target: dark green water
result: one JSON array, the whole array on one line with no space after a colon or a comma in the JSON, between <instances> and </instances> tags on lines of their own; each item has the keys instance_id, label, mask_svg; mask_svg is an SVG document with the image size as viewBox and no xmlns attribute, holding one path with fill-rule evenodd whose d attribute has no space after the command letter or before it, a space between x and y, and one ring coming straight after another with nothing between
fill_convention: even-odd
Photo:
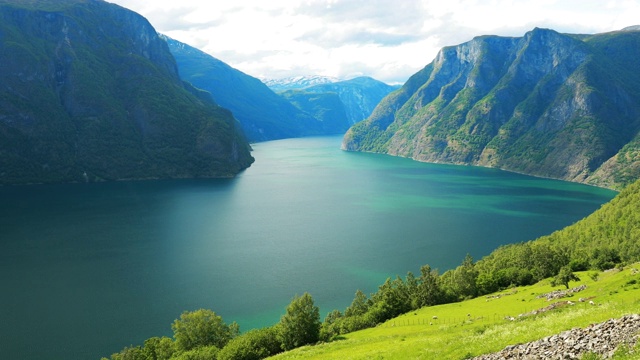
<instances>
[{"instance_id":1,"label":"dark green water","mask_svg":"<svg viewBox=\"0 0 640 360\"><path fill-rule=\"evenodd\" d=\"M344 310L358 288L370 294L388 277L418 271L425 262L443 271L459 264L467 252L479 259L501 244L525 241L548 233L579 220L613 197L615 192L575 184L529 177L485 168L425 164L382 155L341 152L339 136L266 142L254 145L255 164L235 179L129 182L0 188L0 348L4 359L97 359L153 336L171 335L170 323L183 311L210 307L228 322L237 321L243 330L275 324L294 295L309 291L324 314L333 309Z\"/></svg>"}]
</instances>

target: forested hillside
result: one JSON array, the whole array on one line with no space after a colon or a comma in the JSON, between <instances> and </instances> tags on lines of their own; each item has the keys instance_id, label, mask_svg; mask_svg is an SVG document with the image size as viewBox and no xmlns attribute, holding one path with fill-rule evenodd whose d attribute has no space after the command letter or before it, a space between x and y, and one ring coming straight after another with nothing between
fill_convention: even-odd
<instances>
[{"instance_id":1,"label":"forested hillside","mask_svg":"<svg viewBox=\"0 0 640 360\"><path fill-rule=\"evenodd\" d=\"M337 97L343 105L345 115L340 119L347 119L339 124L342 126L348 126L340 130L347 131L348 127L369 117L375 108L382 99L397 88L386 84L369 77L358 77L353 79L309 86L302 89L294 89L280 92L279 94L287 99L295 98L304 103L304 98L309 99L309 102L317 101L323 98ZM341 107L335 109L342 111ZM309 112L313 115L317 112Z\"/></svg>"},{"instance_id":2,"label":"forested hillside","mask_svg":"<svg viewBox=\"0 0 640 360\"><path fill-rule=\"evenodd\" d=\"M248 139L253 142L295 137L314 135L339 133L310 114L297 108L285 99L279 96L258 79L246 74L199 50L176 40L163 36L176 60L181 77L195 86L210 92L216 102L232 111L235 117L239 120ZM343 132L347 129L343 126L340 130Z\"/></svg>"},{"instance_id":3,"label":"forested hillside","mask_svg":"<svg viewBox=\"0 0 640 360\"><path fill-rule=\"evenodd\" d=\"M61 1L36 1L0 0L0 82L3 86L0 90L0 184L95 181L129 179L233 176L253 162L249 146L231 113L215 104L209 95L180 80L175 62L167 46L145 18L122 7L102 1L69 0Z\"/></svg>"}]
</instances>

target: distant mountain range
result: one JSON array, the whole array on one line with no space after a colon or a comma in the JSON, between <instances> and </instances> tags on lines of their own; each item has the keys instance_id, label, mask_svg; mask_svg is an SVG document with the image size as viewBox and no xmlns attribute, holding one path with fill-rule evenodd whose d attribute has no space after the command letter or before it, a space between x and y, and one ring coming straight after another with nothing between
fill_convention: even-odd
<instances>
[{"instance_id":1,"label":"distant mountain range","mask_svg":"<svg viewBox=\"0 0 640 360\"><path fill-rule=\"evenodd\" d=\"M368 119L353 126L344 137L343 146L345 150L378 152L407 157L422 161L488 166L535 175L587 183L618 189L640 177L640 34L635 26L622 31L591 35L561 34L552 30L537 28L520 37L481 36L460 45L443 48L432 62L409 79L402 88L383 99Z\"/></svg>"},{"instance_id":2,"label":"distant mountain range","mask_svg":"<svg viewBox=\"0 0 640 360\"><path fill-rule=\"evenodd\" d=\"M216 102L229 109L240 122L245 133L251 142L313 135L342 134L354 123L367 117L382 98L395 88L370 78L359 78L347 81L337 81L337 79L319 76L297 77L269 82L276 88L297 88L281 92L280 96L258 79L246 74L195 48L168 37L164 36L177 63L181 77L195 86L211 93Z\"/></svg>"},{"instance_id":3,"label":"distant mountain range","mask_svg":"<svg viewBox=\"0 0 640 360\"><path fill-rule=\"evenodd\" d=\"M342 80L336 78L317 75L309 75L307 76L297 76L280 79L264 79L263 82L271 89L277 93L288 90L298 90L307 88L311 86L334 83Z\"/></svg>"},{"instance_id":4,"label":"distant mountain range","mask_svg":"<svg viewBox=\"0 0 640 360\"><path fill-rule=\"evenodd\" d=\"M211 93L216 102L222 106L229 109L240 122L247 137L252 142L338 132L327 128L313 116L300 110L285 99L277 95L259 80L236 69L202 51L176 40L163 36L176 60L181 77L195 86Z\"/></svg>"},{"instance_id":5,"label":"distant mountain range","mask_svg":"<svg viewBox=\"0 0 640 360\"><path fill-rule=\"evenodd\" d=\"M280 93L286 98L299 97L315 98L323 94L332 94L338 97L344 106L345 113L348 124L352 125L369 117L379 102L386 96L393 91L399 88L399 86L391 86L382 82L369 77L359 77L349 80L320 84L306 87L299 90L289 90Z\"/></svg>"},{"instance_id":6,"label":"distant mountain range","mask_svg":"<svg viewBox=\"0 0 640 360\"><path fill-rule=\"evenodd\" d=\"M231 113L215 104L208 93L196 89L180 79L175 62L167 46L145 18L122 7L102 1L69 0L53 1L0 0L0 65L0 184L56 182L77 182L124 179L232 176L252 163L249 146Z\"/></svg>"}]
</instances>

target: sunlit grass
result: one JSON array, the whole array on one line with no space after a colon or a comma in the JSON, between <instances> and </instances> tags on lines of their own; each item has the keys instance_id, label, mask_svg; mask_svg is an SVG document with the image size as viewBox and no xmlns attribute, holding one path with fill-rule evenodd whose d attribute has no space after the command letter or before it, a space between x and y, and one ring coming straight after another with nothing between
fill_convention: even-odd
<instances>
[{"instance_id":1,"label":"sunlit grass","mask_svg":"<svg viewBox=\"0 0 640 360\"><path fill-rule=\"evenodd\" d=\"M571 283L572 288L585 283L587 289L570 297L551 301L535 298L539 295L558 289L550 286L549 281L545 280L533 286L521 287L501 292L501 297L482 297L459 303L423 308L388 321L374 328L348 334L341 340L319 345L305 347L273 357L278 359L461 359L502 350L507 345L530 342L577 327L583 327L627 314L640 312L640 274L632 272L632 266L620 271L616 270L599 274L598 282L590 278L587 272L577 273L582 281ZM542 308L555 302L571 300L575 305L568 305L536 315L518 316ZM640 358L637 353L626 355L621 353L618 359ZM580 302L580 297L587 300ZM513 316L513 321L506 319Z\"/></svg>"}]
</instances>

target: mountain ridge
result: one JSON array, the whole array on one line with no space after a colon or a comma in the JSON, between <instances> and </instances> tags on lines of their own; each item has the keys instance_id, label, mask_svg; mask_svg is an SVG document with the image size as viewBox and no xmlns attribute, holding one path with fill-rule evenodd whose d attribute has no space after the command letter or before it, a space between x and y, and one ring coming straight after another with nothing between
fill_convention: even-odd
<instances>
[{"instance_id":1,"label":"mountain ridge","mask_svg":"<svg viewBox=\"0 0 640 360\"><path fill-rule=\"evenodd\" d=\"M262 79L263 83L275 92L277 93L288 90L299 90L318 85L335 83L343 80L333 77L318 75L299 75L301 76L296 76L274 79Z\"/></svg>"},{"instance_id":2,"label":"mountain ridge","mask_svg":"<svg viewBox=\"0 0 640 360\"><path fill-rule=\"evenodd\" d=\"M352 127L345 136L342 149L378 152L413 158L420 161L480 165L540 176L587 183L606 187L619 188L640 176L635 158L631 155L632 166L614 158L626 145L632 155L637 153L637 137L640 124L640 95L636 89L640 79L633 71L638 67L632 60L638 51L626 45L639 41L640 32L632 31L577 36L563 34L547 29L536 28L521 37L480 36L460 45L443 48L432 62L409 79L404 86L384 99L368 119Z\"/></svg>"},{"instance_id":3,"label":"mountain ridge","mask_svg":"<svg viewBox=\"0 0 640 360\"><path fill-rule=\"evenodd\" d=\"M320 135L325 133L324 124L305 112L300 110L275 93L259 80L236 69L216 58L198 49L162 34L177 62L181 77L195 86L210 92L215 101L224 107L229 109L240 122L247 137L252 142L313 135Z\"/></svg>"},{"instance_id":4,"label":"mountain ridge","mask_svg":"<svg viewBox=\"0 0 640 360\"><path fill-rule=\"evenodd\" d=\"M0 82L0 184L71 182L156 178L225 177L233 176L253 162L248 144L231 114L213 102L209 95L180 80L174 58L149 22L140 15L119 6L98 0L32 1L0 0L0 63L3 67Z\"/></svg>"}]
</instances>

